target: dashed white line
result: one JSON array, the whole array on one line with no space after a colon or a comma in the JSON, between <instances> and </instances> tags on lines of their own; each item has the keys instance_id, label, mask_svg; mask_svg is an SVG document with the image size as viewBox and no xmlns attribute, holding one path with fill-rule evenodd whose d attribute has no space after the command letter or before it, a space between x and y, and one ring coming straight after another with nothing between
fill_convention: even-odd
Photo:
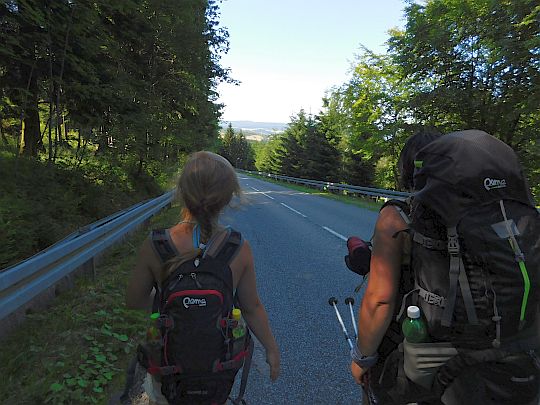
<instances>
[{"instance_id":1,"label":"dashed white line","mask_svg":"<svg viewBox=\"0 0 540 405\"><path fill-rule=\"evenodd\" d=\"M275 198L270 196L263 192L260 193L262 194L270 199L274 200Z\"/></svg>"},{"instance_id":2,"label":"dashed white line","mask_svg":"<svg viewBox=\"0 0 540 405\"><path fill-rule=\"evenodd\" d=\"M264 192L262 192L258 189L254 188L255 187L250 186L250 188L257 192L259 192L263 195L269 198L270 199L274 200L275 198L271 196L270 196Z\"/></svg>"},{"instance_id":3,"label":"dashed white line","mask_svg":"<svg viewBox=\"0 0 540 405\"><path fill-rule=\"evenodd\" d=\"M287 205L283 203L279 203L283 206L294 212L299 215L305 218L307 218L307 216L300 212Z\"/></svg>"},{"instance_id":4,"label":"dashed white line","mask_svg":"<svg viewBox=\"0 0 540 405\"><path fill-rule=\"evenodd\" d=\"M321 227L335 236L345 241L347 241L347 238L344 236L329 228L325 226Z\"/></svg>"}]
</instances>

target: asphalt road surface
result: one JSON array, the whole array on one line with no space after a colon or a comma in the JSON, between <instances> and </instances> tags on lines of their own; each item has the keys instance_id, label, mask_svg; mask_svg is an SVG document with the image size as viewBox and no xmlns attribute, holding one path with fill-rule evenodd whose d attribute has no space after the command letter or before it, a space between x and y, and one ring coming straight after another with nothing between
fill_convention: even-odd
<instances>
[{"instance_id":1,"label":"asphalt road surface","mask_svg":"<svg viewBox=\"0 0 540 405\"><path fill-rule=\"evenodd\" d=\"M259 295L269 315L271 326L281 351L282 368L280 377L274 384L270 381L262 347L256 346L252 368L245 398L249 405L282 404L317 404L340 405L361 404L361 393L349 374L349 349L328 298L334 295L339 301L339 306L349 332L353 331L348 309L344 303L345 297L352 296L356 299L355 314L361 297L352 290L363 280L347 269L343 258L346 253L346 238L351 235L370 238L377 216L376 212L311 194L303 193L240 174L239 179L248 201L237 208L228 210L221 221L241 231L251 244L254 255Z\"/></svg>"}]
</instances>

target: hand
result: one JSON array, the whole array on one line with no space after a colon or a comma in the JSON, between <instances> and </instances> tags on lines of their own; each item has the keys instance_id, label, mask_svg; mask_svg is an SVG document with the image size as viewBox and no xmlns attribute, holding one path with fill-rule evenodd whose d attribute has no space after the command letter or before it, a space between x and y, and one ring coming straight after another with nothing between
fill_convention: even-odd
<instances>
[{"instance_id":1,"label":"hand","mask_svg":"<svg viewBox=\"0 0 540 405\"><path fill-rule=\"evenodd\" d=\"M359 366L354 362L351 362L351 373L356 383L363 386L365 373L367 372L367 369L364 369Z\"/></svg>"},{"instance_id":2,"label":"hand","mask_svg":"<svg viewBox=\"0 0 540 405\"><path fill-rule=\"evenodd\" d=\"M266 352L266 361L267 363L270 367L270 377L272 381L275 381L278 377L280 373L280 354L278 350L272 350Z\"/></svg>"}]
</instances>

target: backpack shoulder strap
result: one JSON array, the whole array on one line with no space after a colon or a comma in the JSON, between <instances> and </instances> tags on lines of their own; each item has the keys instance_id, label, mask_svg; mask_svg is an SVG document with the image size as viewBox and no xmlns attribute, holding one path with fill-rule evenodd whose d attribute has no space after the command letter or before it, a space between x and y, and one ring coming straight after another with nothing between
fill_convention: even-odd
<instances>
[{"instance_id":1,"label":"backpack shoulder strap","mask_svg":"<svg viewBox=\"0 0 540 405\"><path fill-rule=\"evenodd\" d=\"M381 210L385 207L390 205L391 206L395 207L398 212L404 221L407 225L408 227L411 223L410 214L410 201L409 199L405 200L391 199L386 202L385 202L381 208Z\"/></svg>"},{"instance_id":2,"label":"backpack shoulder strap","mask_svg":"<svg viewBox=\"0 0 540 405\"><path fill-rule=\"evenodd\" d=\"M156 230L152 230L150 237L151 238L153 250L160 259L162 263L165 263L177 255L178 253L171 243L169 235L166 229L158 229Z\"/></svg>"},{"instance_id":3,"label":"backpack shoulder strap","mask_svg":"<svg viewBox=\"0 0 540 405\"><path fill-rule=\"evenodd\" d=\"M204 254L203 257L207 255L212 257L225 265L229 265L238 253L243 242L242 234L230 227L224 229L225 236L220 239L219 237L222 233L219 234L209 242Z\"/></svg>"}]
</instances>

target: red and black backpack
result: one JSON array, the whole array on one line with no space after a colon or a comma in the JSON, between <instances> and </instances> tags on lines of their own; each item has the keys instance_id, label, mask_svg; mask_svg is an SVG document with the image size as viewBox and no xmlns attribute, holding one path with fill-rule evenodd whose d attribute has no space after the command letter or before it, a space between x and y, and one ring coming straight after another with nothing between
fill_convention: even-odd
<instances>
[{"instance_id":1,"label":"red and black backpack","mask_svg":"<svg viewBox=\"0 0 540 405\"><path fill-rule=\"evenodd\" d=\"M157 342L149 342L138 347L138 358L140 363L161 385L162 392L170 404L179 405L191 404L222 405L229 399L236 404L245 403L243 398L253 350L253 342L246 326L246 335L238 339L233 339L232 330L237 324L232 318L232 309L239 306L234 294L232 275L229 265L238 252L242 242L241 234L227 227L225 236L219 246L215 246L211 240L201 255L180 265L170 273L159 289L159 302L154 303L160 315L156 325L162 338ZM178 255L166 230L154 230L151 236L154 248L164 264ZM243 366L240 395L236 399L228 398L236 375Z\"/></svg>"}]
</instances>

